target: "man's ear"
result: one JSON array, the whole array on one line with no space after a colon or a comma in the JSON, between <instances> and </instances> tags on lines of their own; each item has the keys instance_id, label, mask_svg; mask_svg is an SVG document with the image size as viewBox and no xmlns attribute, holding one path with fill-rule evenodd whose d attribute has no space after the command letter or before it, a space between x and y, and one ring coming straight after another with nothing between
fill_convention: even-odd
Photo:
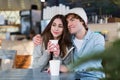
<instances>
[{"instance_id":1,"label":"man's ear","mask_svg":"<svg viewBox=\"0 0 120 80\"><path fill-rule=\"evenodd\" d=\"M84 22L82 21L81 22L84 26Z\"/></svg>"}]
</instances>

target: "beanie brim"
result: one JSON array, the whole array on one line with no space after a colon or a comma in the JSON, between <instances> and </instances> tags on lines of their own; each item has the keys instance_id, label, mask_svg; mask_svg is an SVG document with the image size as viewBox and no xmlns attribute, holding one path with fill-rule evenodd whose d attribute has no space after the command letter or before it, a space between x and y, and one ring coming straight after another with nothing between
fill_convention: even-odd
<instances>
[{"instance_id":1,"label":"beanie brim","mask_svg":"<svg viewBox=\"0 0 120 80\"><path fill-rule=\"evenodd\" d=\"M82 18L84 21L86 25L88 21L86 12L85 11L83 8L73 8L71 9L67 12L67 14L71 13L75 13L76 14Z\"/></svg>"}]
</instances>

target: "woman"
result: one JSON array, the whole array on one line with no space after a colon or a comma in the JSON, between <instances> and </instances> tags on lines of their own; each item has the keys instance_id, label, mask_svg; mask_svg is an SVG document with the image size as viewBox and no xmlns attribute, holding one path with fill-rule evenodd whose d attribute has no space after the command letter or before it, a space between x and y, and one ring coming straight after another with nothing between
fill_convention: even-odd
<instances>
[{"instance_id":1,"label":"woman","mask_svg":"<svg viewBox=\"0 0 120 80\"><path fill-rule=\"evenodd\" d=\"M66 55L71 53L69 52L73 53L72 52L68 50L70 49L71 50L72 45L71 38L69 32L67 28L67 25L65 17L62 15L58 15L60 14L54 16L46 27L42 34L41 33L42 40L42 44L38 45L34 47L33 58L33 68L38 68L42 71L46 70L48 67L49 60L54 59L60 59L63 65L64 64L68 64L72 61L69 60L69 61L64 57L68 56ZM54 45L48 40L52 40L50 39L54 40L58 40L58 45ZM55 48L56 48L56 50L52 49ZM71 57L70 55L69 57Z\"/></svg>"}]
</instances>

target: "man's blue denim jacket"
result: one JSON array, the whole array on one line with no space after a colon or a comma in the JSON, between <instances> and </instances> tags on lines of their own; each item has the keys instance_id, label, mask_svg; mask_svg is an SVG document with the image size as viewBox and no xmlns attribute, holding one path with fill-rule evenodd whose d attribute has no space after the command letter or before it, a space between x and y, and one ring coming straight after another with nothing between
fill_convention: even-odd
<instances>
[{"instance_id":1,"label":"man's blue denim jacket","mask_svg":"<svg viewBox=\"0 0 120 80\"><path fill-rule=\"evenodd\" d=\"M105 47L105 42L104 38L101 34L97 33L94 32L88 29L88 31L83 39L83 45L82 45L80 50L78 52L75 47L75 49L73 55L74 55L73 59L74 57L73 61L77 61L79 58L79 61L81 57L96 53L100 53L100 52L104 51ZM88 76L100 78L105 77L104 73L103 72L93 71L87 71L87 69L94 68L102 68L102 63L101 65L102 60L93 60L89 61L85 63L84 63L81 65L80 65L74 69L75 72L79 72L84 76L90 77ZM74 40L75 36L74 37L73 35L72 40ZM73 46L76 47L75 45Z\"/></svg>"}]
</instances>

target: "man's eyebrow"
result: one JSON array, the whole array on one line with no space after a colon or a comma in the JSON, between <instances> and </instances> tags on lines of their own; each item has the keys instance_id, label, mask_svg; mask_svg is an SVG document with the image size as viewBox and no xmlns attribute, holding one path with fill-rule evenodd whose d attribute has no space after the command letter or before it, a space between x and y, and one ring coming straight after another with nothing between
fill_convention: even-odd
<instances>
[{"instance_id":1,"label":"man's eyebrow","mask_svg":"<svg viewBox=\"0 0 120 80\"><path fill-rule=\"evenodd\" d=\"M75 19L74 15L73 17L69 18L71 19Z\"/></svg>"}]
</instances>

